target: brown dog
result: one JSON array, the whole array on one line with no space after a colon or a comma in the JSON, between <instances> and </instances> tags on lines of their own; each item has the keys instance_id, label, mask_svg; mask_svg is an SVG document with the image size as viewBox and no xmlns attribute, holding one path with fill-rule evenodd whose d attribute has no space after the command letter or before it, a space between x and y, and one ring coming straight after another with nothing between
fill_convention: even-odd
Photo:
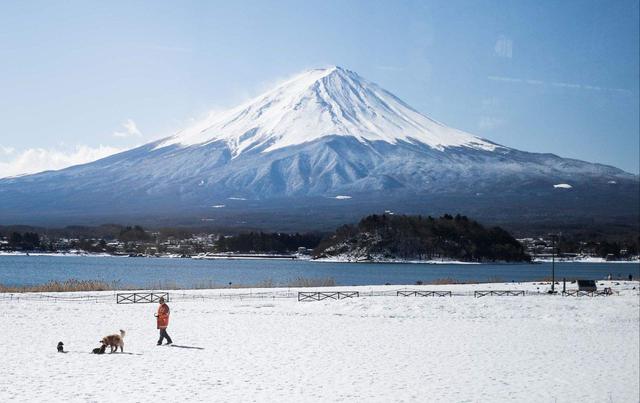
<instances>
[{"instance_id":1,"label":"brown dog","mask_svg":"<svg viewBox=\"0 0 640 403\"><path fill-rule=\"evenodd\" d=\"M105 347L108 346L110 347L110 353L117 352L119 346L122 353L123 351L124 342L123 339L125 335L125 331L120 329L120 335L116 334L106 336L100 341Z\"/></svg>"}]
</instances>

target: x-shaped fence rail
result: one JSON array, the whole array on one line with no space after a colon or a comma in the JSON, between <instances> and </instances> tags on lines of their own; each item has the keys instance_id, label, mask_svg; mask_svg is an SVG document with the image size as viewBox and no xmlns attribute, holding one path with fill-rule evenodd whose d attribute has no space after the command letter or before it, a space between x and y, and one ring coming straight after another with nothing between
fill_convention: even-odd
<instances>
[{"instance_id":1,"label":"x-shaped fence rail","mask_svg":"<svg viewBox=\"0 0 640 403\"><path fill-rule=\"evenodd\" d=\"M613 294L614 293L610 290L587 291L583 290L570 290L562 293L563 296L576 296L574 297L587 296L593 297L600 296L608 296Z\"/></svg>"},{"instance_id":2,"label":"x-shaped fence rail","mask_svg":"<svg viewBox=\"0 0 640 403\"><path fill-rule=\"evenodd\" d=\"M439 297L452 296L452 292L450 291L423 290L399 290L396 295L406 297L410 296L431 297Z\"/></svg>"},{"instance_id":3,"label":"x-shaped fence rail","mask_svg":"<svg viewBox=\"0 0 640 403\"><path fill-rule=\"evenodd\" d=\"M488 290L486 291L475 291L474 293L474 297L479 298L479 297L488 296L524 296L526 291L522 290Z\"/></svg>"},{"instance_id":4,"label":"x-shaped fence rail","mask_svg":"<svg viewBox=\"0 0 640 403\"><path fill-rule=\"evenodd\" d=\"M335 299L335 300L347 298L352 298L359 297L359 291L341 291L339 292L298 292L298 301L308 301L313 300L318 301L326 299Z\"/></svg>"},{"instance_id":5,"label":"x-shaped fence rail","mask_svg":"<svg viewBox=\"0 0 640 403\"><path fill-rule=\"evenodd\" d=\"M165 301L169 302L169 293L167 292L154 293L153 291L148 293L116 293L117 301L116 299L117 304L143 303L153 303L158 302L160 298L164 298Z\"/></svg>"}]
</instances>

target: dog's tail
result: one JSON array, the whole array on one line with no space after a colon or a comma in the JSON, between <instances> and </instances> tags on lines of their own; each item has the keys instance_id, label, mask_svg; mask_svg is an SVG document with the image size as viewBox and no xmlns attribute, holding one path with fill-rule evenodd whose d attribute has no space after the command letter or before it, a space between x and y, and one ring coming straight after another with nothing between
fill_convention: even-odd
<instances>
[{"instance_id":1,"label":"dog's tail","mask_svg":"<svg viewBox=\"0 0 640 403\"><path fill-rule=\"evenodd\" d=\"M124 330L120 329L120 331L121 337L125 338L124 337L126 333Z\"/></svg>"}]
</instances>

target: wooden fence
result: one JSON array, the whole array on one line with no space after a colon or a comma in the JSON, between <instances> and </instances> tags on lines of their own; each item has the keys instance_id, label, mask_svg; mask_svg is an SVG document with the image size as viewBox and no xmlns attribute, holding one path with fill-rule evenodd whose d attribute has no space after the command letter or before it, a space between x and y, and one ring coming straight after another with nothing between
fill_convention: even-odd
<instances>
[{"instance_id":1,"label":"wooden fence","mask_svg":"<svg viewBox=\"0 0 640 403\"><path fill-rule=\"evenodd\" d=\"M488 290L486 291L475 291L474 293L474 297L479 298L479 297L488 296L524 296L526 291L522 290Z\"/></svg>"},{"instance_id":2,"label":"wooden fence","mask_svg":"<svg viewBox=\"0 0 640 403\"><path fill-rule=\"evenodd\" d=\"M580 290L572 290L566 291L561 294L564 296L572 296L576 297L585 296L593 297L602 296L608 296L613 294L613 293L610 289L607 289L603 290L590 291Z\"/></svg>"},{"instance_id":3,"label":"wooden fence","mask_svg":"<svg viewBox=\"0 0 640 403\"><path fill-rule=\"evenodd\" d=\"M431 297L443 297L447 296L452 297L452 291L439 291L425 290L427 291L421 290L402 290L397 292L396 296L401 296L406 297L410 296Z\"/></svg>"},{"instance_id":4,"label":"wooden fence","mask_svg":"<svg viewBox=\"0 0 640 403\"><path fill-rule=\"evenodd\" d=\"M169 302L169 292L161 292L157 293L153 292L146 293L116 293L117 301L116 299L117 304L144 303L157 303L161 297L167 302Z\"/></svg>"},{"instance_id":5,"label":"wooden fence","mask_svg":"<svg viewBox=\"0 0 640 403\"><path fill-rule=\"evenodd\" d=\"M310 300L318 301L326 299L332 299L336 300L340 299L349 298L359 297L359 291L341 291L339 292L298 292L298 301L312 301Z\"/></svg>"}]
</instances>

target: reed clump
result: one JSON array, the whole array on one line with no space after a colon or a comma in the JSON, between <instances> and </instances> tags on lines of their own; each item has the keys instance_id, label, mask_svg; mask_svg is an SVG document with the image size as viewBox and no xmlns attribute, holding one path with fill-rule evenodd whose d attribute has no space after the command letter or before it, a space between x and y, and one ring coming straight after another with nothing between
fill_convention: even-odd
<instances>
[{"instance_id":1,"label":"reed clump","mask_svg":"<svg viewBox=\"0 0 640 403\"><path fill-rule=\"evenodd\" d=\"M38 285L20 286L6 286L0 283L0 293L14 293L37 292L71 292L94 291L106 291L113 290L115 286L106 282L98 280L85 280L70 279L62 281L50 281L46 283Z\"/></svg>"},{"instance_id":2,"label":"reed clump","mask_svg":"<svg viewBox=\"0 0 640 403\"><path fill-rule=\"evenodd\" d=\"M459 280L452 278L440 278L429 281L425 284L434 285L440 285L457 284L461 284L460 280Z\"/></svg>"},{"instance_id":3,"label":"reed clump","mask_svg":"<svg viewBox=\"0 0 640 403\"><path fill-rule=\"evenodd\" d=\"M215 283L213 280L201 281L190 286L185 286L175 281L157 281L150 284L146 288L154 290L183 290L187 289L256 288L299 287L329 287L336 286L335 279L330 277L322 278L311 278L300 277L281 283L277 283L271 279L266 279L254 284ZM46 283L37 285L16 286L12 286L0 284L0 293L56 292L76 292L99 291L133 290L142 288L129 285L124 285L118 280L110 283L100 280L85 280L69 279L62 281L50 281Z\"/></svg>"},{"instance_id":4,"label":"reed clump","mask_svg":"<svg viewBox=\"0 0 640 403\"><path fill-rule=\"evenodd\" d=\"M329 287L336 286L335 279L330 277L322 278L309 278L299 277L287 283L287 286L292 287Z\"/></svg>"}]
</instances>

